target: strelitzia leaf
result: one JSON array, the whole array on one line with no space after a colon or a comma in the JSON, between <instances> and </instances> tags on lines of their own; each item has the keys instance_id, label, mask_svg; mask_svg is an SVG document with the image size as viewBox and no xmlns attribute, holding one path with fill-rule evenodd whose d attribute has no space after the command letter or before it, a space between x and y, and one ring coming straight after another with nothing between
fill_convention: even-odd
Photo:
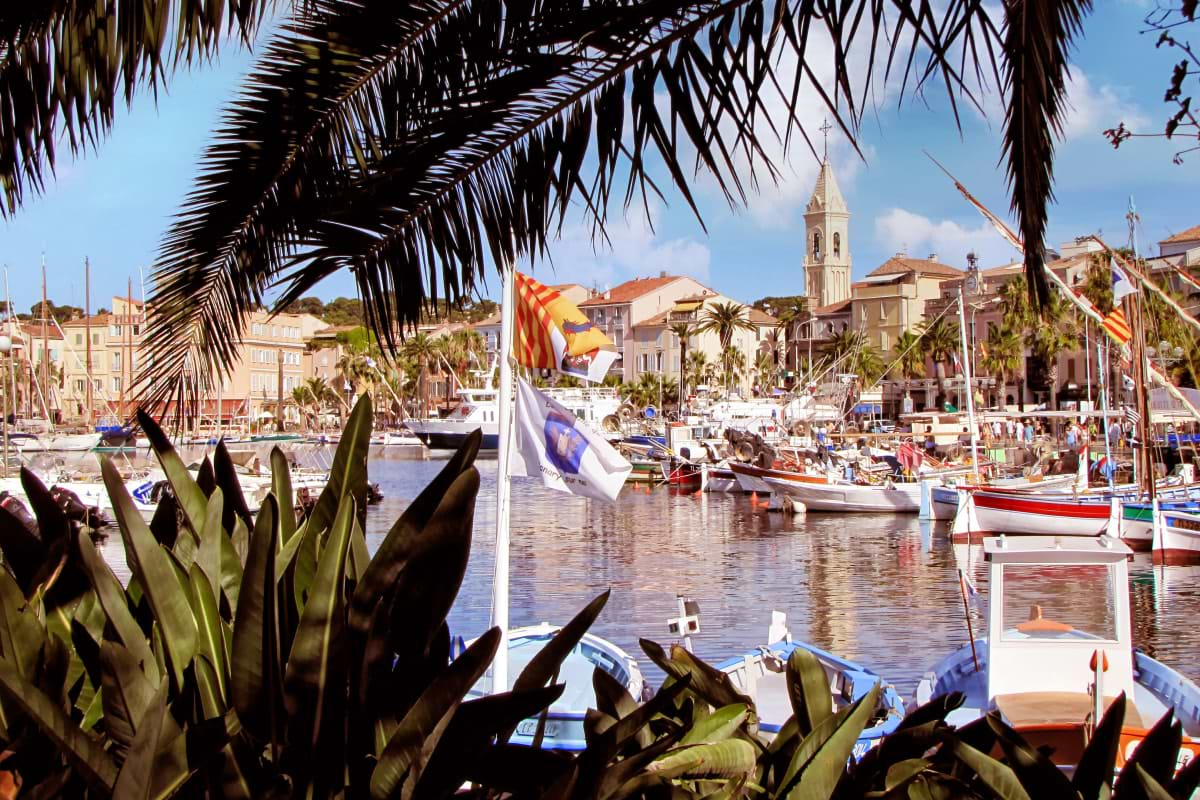
<instances>
[{"instance_id":1,"label":"strelitzia leaf","mask_svg":"<svg viewBox=\"0 0 1200 800\"><path fill-rule=\"evenodd\" d=\"M1122 692L1109 706L1087 745L1071 778L1072 784L1084 800L1099 800L1104 792L1111 792L1121 731L1126 711L1127 696Z\"/></svg>"},{"instance_id":2,"label":"strelitzia leaf","mask_svg":"<svg viewBox=\"0 0 1200 800\"><path fill-rule=\"evenodd\" d=\"M647 765L647 772L665 778L708 778L712 777L729 778L749 775L755 768L758 752L750 742L740 739L727 740L687 746L674 750Z\"/></svg>"},{"instance_id":3,"label":"strelitzia leaf","mask_svg":"<svg viewBox=\"0 0 1200 800\"><path fill-rule=\"evenodd\" d=\"M202 530L207 509L207 497L185 466L182 460L159 425L150 415L139 409L137 416L139 425L147 436L188 523L194 532Z\"/></svg>"},{"instance_id":4,"label":"strelitzia leaf","mask_svg":"<svg viewBox=\"0 0 1200 800\"><path fill-rule=\"evenodd\" d=\"M296 515L293 502L294 496L290 473L290 467L287 457L277 445L272 448L270 459L272 474L272 490L279 507L279 545L281 549L286 547L297 531ZM282 574L279 569L276 574Z\"/></svg>"},{"instance_id":5,"label":"strelitzia leaf","mask_svg":"<svg viewBox=\"0 0 1200 800\"><path fill-rule=\"evenodd\" d=\"M198 564L193 564L190 570L189 579L192 604L197 625L198 637L198 653L202 654L208 659L217 678L223 705L229 693L225 678L228 668L225 641L224 624L220 616L216 599L213 593L211 581Z\"/></svg>"},{"instance_id":6,"label":"strelitzia leaf","mask_svg":"<svg viewBox=\"0 0 1200 800\"><path fill-rule=\"evenodd\" d=\"M371 778L371 796L380 800L394 795L409 772L418 762L422 748L438 728L445 730L444 720L457 709L464 696L484 673L494 657L500 640L499 629L493 627L478 639L440 674L421 695L401 721L380 757Z\"/></svg>"},{"instance_id":7,"label":"strelitzia leaf","mask_svg":"<svg viewBox=\"0 0 1200 800\"><path fill-rule=\"evenodd\" d=\"M224 499L222 526L227 530L232 530L236 519L241 519L248 527L253 521L243 493L236 468L222 439L216 446L213 463L214 476L217 488L221 489Z\"/></svg>"},{"instance_id":8,"label":"strelitzia leaf","mask_svg":"<svg viewBox=\"0 0 1200 800\"><path fill-rule=\"evenodd\" d=\"M100 652L102 666L101 681L101 693L104 713L103 722L105 731L118 746L121 753L133 743L139 725L157 690L157 686L148 678L142 665L130 653L128 649L118 644L106 641L101 645ZM148 667L154 672L155 668L152 664Z\"/></svg>"},{"instance_id":9,"label":"strelitzia leaf","mask_svg":"<svg viewBox=\"0 0 1200 800\"><path fill-rule=\"evenodd\" d=\"M373 413L372 401L369 394L363 394L356 403L344 427L329 474L329 478L310 515L303 527L323 531L331 525L343 503L352 498L360 516L365 513L367 482L367 458L372 427Z\"/></svg>"},{"instance_id":10,"label":"strelitzia leaf","mask_svg":"<svg viewBox=\"0 0 1200 800\"><path fill-rule=\"evenodd\" d=\"M789 800L824 800L831 797L846 768L855 744L875 710L880 695L880 687L877 683L869 692L849 707L821 721L811 735L802 740L789 766L788 773L781 785Z\"/></svg>"},{"instance_id":11,"label":"strelitzia leaf","mask_svg":"<svg viewBox=\"0 0 1200 800\"><path fill-rule=\"evenodd\" d=\"M692 729L679 741L681 746L718 742L731 737L747 719L747 706L740 704L736 704L719 709L693 725Z\"/></svg>"},{"instance_id":12,"label":"strelitzia leaf","mask_svg":"<svg viewBox=\"0 0 1200 800\"><path fill-rule=\"evenodd\" d=\"M105 795L111 794L119 773L116 764L100 742L81 730L76 722L69 718L58 703L54 702L30 682L21 677L5 659L0 658L0 688L4 692L6 702L11 702L22 709L36 724L41 732L52 741L62 754L88 784Z\"/></svg>"},{"instance_id":13,"label":"strelitzia leaf","mask_svg":"<svg viewBox=\"0 0 1200 800\"><path fill-rule=\"evenodd\" d=\"M815 655L803 647L798 647L792 651L787 663L786 678L789 699L794 713L797 719L801 736L807 736L822 722L832 714L832 706L830 684L823 667Z\"/></svg>"},{"instance_id":14,"label":"strelitzia leaf","mask_svg":"<svg viewBox=\"0 0 1200 800\"><path fill-rule=\"evenodd\" d=\"M81 560L94 588L98 602L118 639L130 652L136 661L142 664L151 680L157 682L156 660L145 635L130 612L126 597L116 577L97 552L94 545L86 534L77 533L77 546L80 552Z\"/></svg>"},{"instance_id":15,"label":"strelitzia leaf","mask_svg":"<svg viewBox=\"0 0 1200 800\"><path fill-rule=\"evenodd\" d=\"M355 516L354 502L348 497L340 507L319 562L309 602L304 606L284 677L285 702L289 713L290 742L309 754L309 758L319 762L323 747L330 752L341 752L344 733L348 660L345 638L345 571L350 532ZM344 771L344 764L331 764L338 777ZM315 774L319 764L311 762Z\"/></svg>"},{"instance_id":16,"label":"strelitzia leaf","mask_svg":"<svg viewBox=\"0 0 1200 800\"><path fill-rule=\"evenodd\" d=\"M952 741L950 744L955 756L978 775L981 781L1000 797L1016 800L1029 800L1029 795L1022 786L1011 768L959 741Z\"/></svg>"},{"instance_id":17,"label":"strelitzia leaf","mask_svg":"<svg viewBox=\"0 0 1200 800\"><path fill-rule=\"evenodd\" d=\"M223 501L223 494L220 489L215 489L208 499L203 527L199 534L199 544L195 560L209 580L214 597L219 597L221 592L222 540L229 538L221 524Z\"/></svg>"},{"instance_id":18,"label":"strelitzia leaf","mask_svg":"<svg viewBox=\"0 0 1200 800\"><path fill-rule=\"evenodd\" d=\"M32 606L26 599L13 577L0 567L0 653L18 673L27 679L32 680L45 638L45 631Z\"/></svg>"},{"instance_id":19,"label":"strelitzia leaf","mask_svg":"<svg viewBox=\"0 0 1200 800\"><path fill-rule=\"evenodd\" d=\"M120 476L111 460L105 457L101 463L103 478L126 545L126 551L134 556L131 566L143 589L157 624L162 632L173 675L177 685L183 685L183 674L196 651L197 631L187 593L176 572L169 555L154 538L145 522L136 509Z\"/></svg>"},{"instance_id":20,"label":"strelitzia leaf","mask_svg":"<svg viewBox=\"0 0 1200 800\"><path fill-rule=\"evenodd\" d=\"M278 734L277 726L281 717L281 678L278 665L274 568L276 527L274 520L276 509L274 498L269 495L258 515L239 595L233 633L230 695L239 719L247 732L262 741L274 741Z\"/></svg>"}]
</instances>

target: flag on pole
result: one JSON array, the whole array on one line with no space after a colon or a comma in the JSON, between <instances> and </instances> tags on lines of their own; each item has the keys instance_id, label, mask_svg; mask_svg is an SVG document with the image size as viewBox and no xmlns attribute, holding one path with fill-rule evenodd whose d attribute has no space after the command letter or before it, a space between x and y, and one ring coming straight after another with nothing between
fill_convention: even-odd
<instances>
[{"instance_id":1,"label":"flag on pole","mask_svg":"<svg viewBox=\"0 0 1200 800\"><path fill-rule=\"evenodd\" d=\"M957 351L952 351L951 354L954 367L957 373L962 374L964 373L963 365L960 357Z\"/></svg>"},{"instance_id":2,"label":"flag on pole","mask_svg":"<svg viewBox=\"0 0 1200 800\"><path fill-rule=\"evenodd\" d=\"M1136 287L1125 272L1117 264L1115 259L1110 257L1110 263L1112 283L1113 302L1114 306L1119 305L1124 297L1136 293Z\"/></svg>"},{"instance_id":3,"label":"flag on pole","mask_svg":"<svg viewBox=\"0 0 1200 800\"><path fill-rule=\"evenodd\" d=\"M1120 308L1115 308L1102 320L1102 328L1119 344L1123 345L1129 342L1132 336L1132 332L1123 312Z\"/></svg>"},{"instance_id":4,"label":"flag on pole","mask_svg":"<svg viewBox=\"0 0 1200 800\"><path fill-rule=\"evenodd\" d=\"M510 474L541 478L545 486L576 495L611 501L615 499L632 468L630 463L605 440L591 430L570 411L518 377L515 441L518 457L512 460Z\"/></svg>"},{"instance_id":5,"label":"flag on pole","mask_svg":"<svg viewBox=\"0 0 1200 800\"><path fill-rule=\"evenodd\" d=\"M1124 408L1124 416L1126 420L1135 426L1139 424L1141 420L1141 416L1134 406L1126 405Z\"/></svg>"},{"instance_id":6,"label":"flag on pole","mask_svg":"<svg viewBox=\"0 0 1200 800\"><path fill-rule=\"evenodd\" d=\"M595 382L601 381L618 355L612 342L572 303L555 290L518 271L515 275L515 333L512 351L517 363L529 368L553 370Z\"/></svg>"},{"instance_id":7,"label":"flag on pole","mask_svg":"<svg viewBox=\"0 0 1200 800\"><path fill-rule=\"evenodd\" d=\"M1116 467L1112 460L1105 455L1101 455L1097 460L1093 462L1092 468L1106 478L1110 478L1115 472Z\"/></svg>"}]
</instances>

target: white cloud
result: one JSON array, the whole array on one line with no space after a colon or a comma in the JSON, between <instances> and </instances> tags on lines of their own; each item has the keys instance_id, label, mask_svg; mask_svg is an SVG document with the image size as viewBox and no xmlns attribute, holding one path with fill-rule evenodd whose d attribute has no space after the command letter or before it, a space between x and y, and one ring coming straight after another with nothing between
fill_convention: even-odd
<instances>
[{"instance_id":1,"label":"white cloud","mask_svg":"<svg viewBox=\"0 0 1200 800\"><path fill-rule=\"evenodd\" d=\"M1084 72L1076 68L1072 70L1067 86L1067 101L1069 105L1063 129L1064 140L1069 141L1076 138L1089 137L1099 138L1104 130L1115 126L1122 121L1131 129L1145 128L1149 123L1148 117L1137 105L1127 98L1125 89L1109 84L1094 85Z\"/></svg>"},{"instance_id":2,"label":"white cloud","mask_svg":"<svg viewBox=\"0 0 1200 800\"><path fill-rule=\"evenodd\" d=\"M652 222L657 222L660 216L659 207L653 206L649 221L639 208L632 209L626 217L611 219L607 227L608 240L598 236L593 242L591 226L584 221L564 226L561 236L549 244L551 263L539 265L535 272L540 280L557 283L577 282L586 286L610 287L633 278L656 276L661 272L676 275L686 275L704 283L709 280L711 255L707 245L689 237L663 238L652 229Z\"/></svg>"},{"instance_id":3,"label":"white cloud","mask_svg":"<svg viewBox=\"0 0 1200 800\"><path fill-rule=\"evenodd\" d=\"M878 243L893 253L904 252L915 258L924 258L932 253L937 254L938 260L958 268L965 268L967 252L975 252L984 268L1012 262L1017 257L1014 249L1006 245L989 223L981 219L976 226L965 226L953 220L936 220L899 208L891 208L875 220L875 236Z\"/></svg>"}]
</instances>

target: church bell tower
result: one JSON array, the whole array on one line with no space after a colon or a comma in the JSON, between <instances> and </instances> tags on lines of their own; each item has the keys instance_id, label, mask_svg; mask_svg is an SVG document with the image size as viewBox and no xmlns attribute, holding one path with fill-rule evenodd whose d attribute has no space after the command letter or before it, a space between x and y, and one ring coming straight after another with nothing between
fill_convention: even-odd
<instances>
[{"instance_id":1,"label":"church bell tower","mask_svg":"<svg viewBox=\"0 0 1200 800\"><path fill-rule=\"evenodd\" d=\"M848 234L849 213L835 179L826 153L812 195L805 212L805 254L804 258L805 292L811 308L827 306L850 298L850 282L851 262Z\"/></svg>"}]
</instances>

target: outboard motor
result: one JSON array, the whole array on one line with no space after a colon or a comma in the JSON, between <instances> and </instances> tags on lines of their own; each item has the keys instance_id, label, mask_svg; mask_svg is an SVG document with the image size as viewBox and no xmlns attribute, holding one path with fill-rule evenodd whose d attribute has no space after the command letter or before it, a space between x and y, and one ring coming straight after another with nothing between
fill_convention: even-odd
<instances>
[{"instance_id":1,"label":"outboard motor","mask_svg":"<svg viewBox=\"0 0 1200 800\"><path fill-rule=\"evenodd\" d=\"M32 536L40 538L39 528L36 520L21 500L5 491L0 493L0 505L20 522Z\"/></svg>"}]
</instances>

